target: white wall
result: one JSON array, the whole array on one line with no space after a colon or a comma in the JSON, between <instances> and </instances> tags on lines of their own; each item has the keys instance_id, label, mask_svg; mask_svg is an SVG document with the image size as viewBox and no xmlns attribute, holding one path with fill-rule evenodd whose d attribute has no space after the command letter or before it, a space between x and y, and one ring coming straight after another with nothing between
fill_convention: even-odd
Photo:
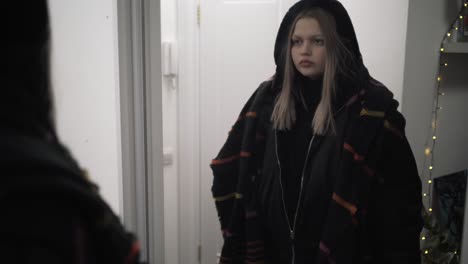
<instances>
[{"instance_id":1,"label":"white wall","mask_svg":"<svg viewBox=\"0 0 468 264\"><path fill-rule=\"evenodd\" d=\"M378 0L340 0L350 15L354 25L364 62L372 76L384 84L393 92L396 99L401 103L403 90L403 82L406 42L406 36L408 12L408 0L396 0L392 1Z\"/></svg>"},{"instance_id":2,"label":"white wall","mask_svg":"<svg viewBox=\"0 0 468 264\"><path fill-rule=\"evenodd\" d=\"M408 37L405 70L403 104L402 109L407 121L407 136L413 150L420 171L422 171L424 162L424 151L426 139L430 136L431 115L434 89L438 65L440 43L450 24L457 14L461 5L461 1L419 0L411 0L409 6ZM465 72L468 67L468 55L445 54L442 62L448 61L449 67L442 72L443 80L441 84L442 91L447 95L441 97L440 106L444 107L439 113L439 118L436 148L434 154L435 161L434 168L434 176L436 177L468 168L468 123L466 117L468 113L468 77ZM468 215L465 210L464 231L464 239L462 251L462 264L468 257ZM427 190L427 182L423 180L423 188ZM424 168L427 174L427 164Z\"/></svg>"},{"instance_id":3,"label":"white wall","mask_svg":"<svg viewBox=\"0 0 468 264\"><path fill-rule=\"evenodd\" d=\"M178 93L177 97L178 105L178 124L183 124L183 129L178 131L178 157L179 163L178 167L179 179L178 189L179 195L179 252L179 263L188 264L194 264L198 263L200 236L200 172L201 168L200 159L200 140L199 133L200 129L199 114L199 89L197 84L199 83L199 73L193 69L199 69L199 28L197 24L196 11L197 0L177 0L177 25L179 45L179 63Z\"/></svg>"},{"instance_id":4,"label":"white wall","mask_svg":"<svg viewBox=\"0 0 468 264\"><path fill-rule=\"evenodd\" d=\"M468 169L468 103L468 77L467 73L468 65L468 54L448 54L442 58L450 64L448 69L442 73L444 80L441 87L446 96L440 97L440 104L443 108L440 112L438 122L439 128L437 132L437 143L435 151L434 176L440 176ZM467 261L468 257L468 188L465 207L463 238L462 247L462 259ZM467 263L462 261L459 263Z\"/></svg>"},{"instance_id":5,"label":"white wall","mask_svg":"<svg viewBox=\"0 0 468 264\"><path fill-rule=\"evenodd\" d=\"M121 206L120 129L118 75L116 3L111 0L83 0L79 1L65 0L49 0L52 36L52 76L55 100L58 133L62 140L69 148L82 167L88 171L92 180L100 186L100 192L105 199L118 214L122 213Z\"/></svg>"}]
</instances>

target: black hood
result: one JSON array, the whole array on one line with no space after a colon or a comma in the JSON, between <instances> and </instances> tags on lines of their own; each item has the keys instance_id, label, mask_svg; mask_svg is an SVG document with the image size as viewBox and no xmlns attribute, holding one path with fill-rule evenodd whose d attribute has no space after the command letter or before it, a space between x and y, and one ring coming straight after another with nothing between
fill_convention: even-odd
<instances>
[{"instance_id":1,"label":"black hood","mask_svg":"<svg viewBox=\"0 0 468 264\"><path fill-rule=\"evenodd\" d=\"M360 86L365 83L370 78L367 70L363 64L362 58L354 28L352 22L348 13L344 7L339 1L333 0L302 0L293 5L287 12L280 25L276 39L274 51L274 57L276 65L275 83L280 84L283 78L286 50L289 39L288 38L288 34L293 22L298 14L305 10L313 8L322 8L333 16L335 20L337 32L342 42L348 49L351 53L351 56L346 63L355 72L352 77L339 76L337 81L351 81L354 86Z\"/></svg>"},{"instance_id":2,"label":"black hood","mask_svg":"<svg viewBox=\"0 0 468 264\"><path fill-rule=\"evenodd\" d=\"M6 72L2 79L2 87L0 99L0 112L1 126L14 128L22 133L37 137L56 140L56 135L53 114L53 104L50 80L50 24L46 0L35 0L33 1L4 1L0 20L3 26L3 38L1 54L2 54L2 61L6 67Z\"/></svg>"}]
</instances>

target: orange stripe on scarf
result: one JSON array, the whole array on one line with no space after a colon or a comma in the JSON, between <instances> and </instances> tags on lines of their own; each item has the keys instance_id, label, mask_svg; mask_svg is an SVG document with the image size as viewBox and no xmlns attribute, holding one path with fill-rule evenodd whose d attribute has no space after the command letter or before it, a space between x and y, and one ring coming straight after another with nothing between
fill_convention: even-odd
<instances>
[{"instance_id":1,"label":"orange stripe on scarf","mask_svg":"<svg viewBox=\"0 0 468 264\"><path fill-rule=\"evenodd\" d=\"M347 209L353 216L355 215L357 211L357 207L353 204L349 202L346 201L335 193L333 193L332 199L340 205Z\"/></svg>"}]
</instances>

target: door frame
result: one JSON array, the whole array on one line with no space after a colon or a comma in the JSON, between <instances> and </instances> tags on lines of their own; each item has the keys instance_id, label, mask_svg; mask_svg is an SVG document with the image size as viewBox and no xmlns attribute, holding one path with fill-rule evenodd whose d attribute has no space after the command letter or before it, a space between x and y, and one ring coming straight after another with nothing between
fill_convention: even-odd
<instances>
[{"instance_id":1,"label":"door frame","mask_svg":"<svg viewBox=\"0 0 468 264\"><path fill-rule=\"evenodd\" d=\"M126 227L136 233L141 244L141 261L151 263L164 263L164 238L164 219L163 159L162 148L162 98L160 14L160 1L140 0L133 1L123 0L118 0L116 6L117 22L118 60L119 58L118 76L120 103L120 116L121 160L123 220Z\"/></svg>"}]
</instances>

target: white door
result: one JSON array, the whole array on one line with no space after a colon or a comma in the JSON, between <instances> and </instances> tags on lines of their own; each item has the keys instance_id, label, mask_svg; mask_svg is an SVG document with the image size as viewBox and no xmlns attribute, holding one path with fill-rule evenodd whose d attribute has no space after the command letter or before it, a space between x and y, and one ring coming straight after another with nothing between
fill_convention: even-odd
<instances>
[{"instance_id":1,"label":"white door","mask_svg":"<svg viewBox=\"0 0 468 264\"><path fill-rule=\"evenodd\" d=\"M237 118L241 108L260 83L273 75L275 68L273 53L277 30L284 13L295 0L202 0L200 4L200 119L200 171L201 175L200 194L201 203L200 208L201 264L212 264L217 263L217 254L221 250L222 240L219 223L211 193L212 173L209 166L210 162L217 154L227 137L227 133Z\"/></svg>"}]
</instances>

